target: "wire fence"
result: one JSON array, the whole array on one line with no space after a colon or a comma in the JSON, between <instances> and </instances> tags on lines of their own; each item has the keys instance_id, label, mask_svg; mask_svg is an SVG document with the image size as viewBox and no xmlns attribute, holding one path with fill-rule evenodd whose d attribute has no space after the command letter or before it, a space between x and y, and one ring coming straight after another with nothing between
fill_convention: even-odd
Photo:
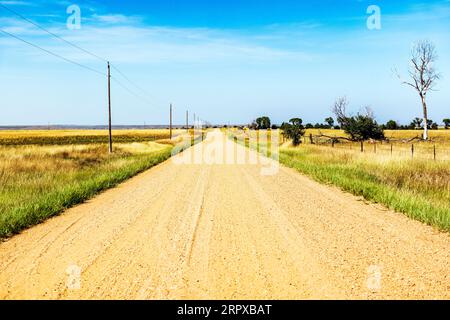
<instances>
[{"instance_id":1,"label":"wire fence","mask_svg":"<svg viewBox=\"0 0 450 320\"><path fill-rule=\"evenodd\" d=\"M335 139L325 138L321 136L310 135L303 138L303 144L327 147L337 150L347 151L352 153L357 152L375 156L408 159L417 159L439 161L450 161L450 142L437 142L415 141L411 142L395 141L367 141L357 142Z\"/></svg>"}]
</instances>

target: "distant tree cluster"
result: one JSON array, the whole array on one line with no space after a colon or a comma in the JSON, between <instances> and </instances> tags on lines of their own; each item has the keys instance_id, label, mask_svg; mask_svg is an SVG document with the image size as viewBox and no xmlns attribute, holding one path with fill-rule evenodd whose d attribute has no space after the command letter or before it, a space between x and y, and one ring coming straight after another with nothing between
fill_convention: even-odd
<instances>
[{"instance_id":1,"label":"distant tree cluster","mask_svg":"<svg viewBox=\"0 0 450 320\"><path fill-rule=\"evenodd\" d=\"M305 126L306 129L340 129L340 127L339 125L335 125L335 120L331 117L329 117L325 119L324 123L317 123L313 125L312 123L307 123Z\"/></svg>"},{"instance_id":2,"label":"distant tree cluster","mask_svg":"<svg viewBox=\"0 0 450 320\"><path fill-rule=\"evenodd\" d=\"M443 122L446 130L450 128L450 118L445 118L447 119L443 119Z\"/></svg>"},{"instance_id":3,"label":"distant tree cluster","mask_svg":"<svg viewBox=\"0 0 450 320\"><path fill-rule=\"evenodd\" d=\"M256 130L266 130L271 128L271 121L269 117L265 116L257 118L251 125L250 128Z\"/></svg>"},{"instance_id":4,"label":"distant tree cluster","mask_svg":"<svg viewBox=\"0 0 450 320\"><path fill-rule=\"evenodd\" d=\"M393 120L389 120L386 124L382 125L381 126L383 130L424 130L423 119L421 118L414 118L409 125L401 125L397 122ZM430 130L438 130L439 128L439 124L428 118L427 123L427 129ZM443 119L442 123L443 122L445 129L449 129L450 127L450 119Z\"/></svg>"}]
</instances>

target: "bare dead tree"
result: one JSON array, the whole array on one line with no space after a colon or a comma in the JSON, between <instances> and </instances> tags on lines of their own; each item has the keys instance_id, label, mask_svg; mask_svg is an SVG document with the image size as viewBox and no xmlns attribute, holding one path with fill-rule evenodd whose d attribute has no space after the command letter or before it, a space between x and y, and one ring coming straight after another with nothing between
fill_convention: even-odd
<instances>
[{"instance_id":1,"label":"bare dead tree","mask_svg":"<svg viewBox=\"0 0 450 320\"><path fill-rule=\"evenodd\" d=\"M365 106L363 109L363 114L367 116L368 118L375 119L375 115L373 109L369 106Z\"/></svg>"},{"instance_id":2,"label":"bare dead tree","mask_svg":"<svg viewBox=\"0 0 450 320\"><path fill-rule=\"evenodd\" d=\"M347 118L347 113L348 101L346 97L341 97L336 100L334 105L332 109L332 111L335 115L337 119L338 123L342 125L346 120Z\"/></svg>"},{"instance_id":3,"label":"bare dead tree","mask_svg":"<svg viewBox=\"0 0 450 320\"><path fill-rule=\"evenodd\" d=\"M433 65L437 58L436 50L434 44L429 41L420 41L414 45L411 54L411 64L409 72L409 75L412 81L404 81L403 84L410 86L416 90L420 97L423 109L424 127L424 140L428 140L428 109L426 99L428 92L433 90L436 83L440 78L439 73L434 69Z\"/></svg>"}]
</instances>

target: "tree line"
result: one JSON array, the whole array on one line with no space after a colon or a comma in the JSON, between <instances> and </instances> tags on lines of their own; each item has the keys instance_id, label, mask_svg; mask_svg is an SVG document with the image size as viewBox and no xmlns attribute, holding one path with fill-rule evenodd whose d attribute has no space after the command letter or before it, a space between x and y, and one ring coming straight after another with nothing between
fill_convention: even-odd
<instances>
[{"instance_id":1,"label":"tree line","mask_svg":"<svg viewBox=\"0 0 450 320\"><path fill-rule=\"evenodd\" d=\"M380 124L380 127L384 130L424 130L423 122L423 118L415 118L407 125L401 124L394 120L390 120L385 124ZM272 124L270 118L265 116L257 119L250 124L249 128L255 130L280 129L280 126L276 124ZM304 125L305 129L333 129L340 130L341 126L335 122L334 117L329 117L325 119L323 123L307 123ZM441 127L438 123L430 119L428 121L428 130L437 130ZM450 129L450 118L446 118L442 120L443 128L446 129Z\"/></svg>"}]
</instances>

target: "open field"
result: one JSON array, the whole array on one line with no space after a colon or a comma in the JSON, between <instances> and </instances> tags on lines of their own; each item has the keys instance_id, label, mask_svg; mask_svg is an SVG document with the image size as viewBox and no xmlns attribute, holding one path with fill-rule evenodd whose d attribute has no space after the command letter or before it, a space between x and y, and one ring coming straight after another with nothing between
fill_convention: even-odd
<instances>
[{"instance_id":1,"label":"open field","mask_svg":"<svg viewBox=\"0 0 450 320\"><path fill-rule=\"evenodd\" d=\"M400 140L407 139L418 138L422 137L423 130L384 130L385 135L386 139ZM439 129L441 130L429 130L429 136L432 142L446 143L450 144L450 130ZM309 136L310 134L317 135L324 134L330 136L343 137L347 136L343 130L325 129L307 129L305 135L305 136Z\"/></svg>"},{"instance_id":2,"label":"open field","mask_svg":"<svg viewBox=\"0 0 450 320\"><path fill-rule=\"evenodd\" d=\"M433 143L417 143L414 160L411 156L411 144L394 143L394 153L390 152L390 145L386 144L377 146L376 152L374 145L367 144L365 153L360 153L360 144L346 143L336 144L334 148L329 144L317 145L310 145L308 141L298 147L292 147L288 141L280 149L280 162L285 165L296 169L320 182L332 184L372 202L380 203L394 210L404 213L408 216L448 232L450 231L450 150L447 146L449 136L445 130L439 132L442 141L436 144L440 161L433 161ZM257 147L256 132L236 133L240 141L245 139L247 145L266 153L268 149L267 143L262 141ZM401 139L405 138L401 131L394 134Z\"/></svg>"},{"instance_id":3,"label":"open field","mask_svg":"<svg viewBox=\"0 0 450 320\"><path fill-rule=\"evenodd\" d=\"M149 142L147 143L116 145L115 153L109 157L106 146L94 145L32 147L0 147L0 238L6 237L18 232L27 227L41 222L47 218L89 198L101 191L114 186L132 176L168 158L171 153L171 146Z\"/></svg>"},{"instance_id":4,"label":"open field","mask_svg":"<svg viewBox=\"0 0 450 320\"><path fill-rule=\"evenodd\" d=\"M110 188L127 179L169 158L171 154L175 143L179 143L181 138L169 141L167 130L149 130L145 133L128 131L120 136L129 139L134 139L139 142L114 144L114 153L109 156L106 144L99 144L92 141L87 145L85 138L96 136L101 138L101 132L68 131L60 132L0 132L0 140L9 136L9 141L14 141L17 145L0 145L0 239L14 234L29 226L39 223L51 216L59 213L65 209L86 200L101 191ZM155 142L142 142L141 139L143 135L163 138ZM34 139L41 139L46 142L42 145L27 144L22 145L25 141L29 142ZM58 141L56 145L48 145L51 140ZM69 146L68 142L77 142Z\"/></svg>"},{"instance_id":5,"label":"open field","mask_svg":"<svg viewBox=\"0 0 450 320\"><path fill-rule=\"evenodd\" d=\"M363 147L365 153L380 159L408 159L450 161L450 130L430 130L430 141L426 142L419 140L421 131L411 130L385 130L386 141L380 141L364 142ZM361 151L361 143L341 140L332 145L330 137L346 137L346 134L340 130L321 130L314 129L306 131L302 144L311 144L310 135L312 135L314 144L323 146L327 146L348 151L351 153ZM323 135L327 137L320 137Z\"/></svg>"},{"instance_id":6,"label":"open field","mask_svg":"<svg viewBox=\"0 0 450 320\"><path fill-rule=\"evenodd\" d=\"M107 143L108 139L108 132L105 130L0 130L0 145L56 145L79 144L88 144ZM169 138L169 130L161 129L149 129L147 130L113 130L113 141L119 143L142 142L155 141ZM173 136L175 137L186 132L185 130L173 130Z\"/></svg>"},{"instance_id":7,"label":"open field","mask_svg":"<svg viewBox=\"0 0 450 320\"><path fill-rule=\"evenodd\" d=\"M274 175L261 175L264 164L225 164L221 162L221 154L257 154L253 151L235 144L220 133L212 132L204 142L173 158L180 161L168 161L141 174L85 203L68 210L61 216L47 221L0 244L0 299L243 299L449 299L450 238L446 234L380 206L365 203L352 195L314 181L290 168L281 167ZM224 151L209 154L213 158L206 162L186 161L208 149Z\"/></svg>"}]
</instances>

